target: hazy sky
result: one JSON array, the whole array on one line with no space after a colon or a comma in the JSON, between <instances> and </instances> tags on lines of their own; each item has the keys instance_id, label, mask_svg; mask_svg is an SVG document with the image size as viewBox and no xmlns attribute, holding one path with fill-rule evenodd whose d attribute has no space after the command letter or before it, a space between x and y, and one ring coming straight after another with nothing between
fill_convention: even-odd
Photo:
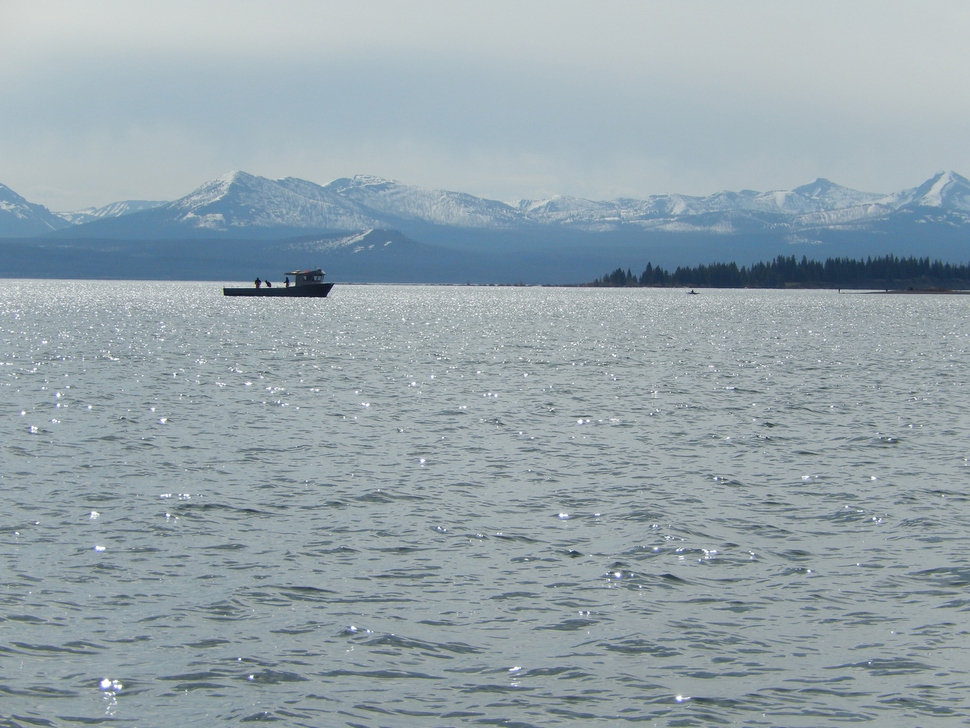
<instances>
[{"instance_id":1,"label":"hazy sky","mask_svg":"<svg viewBox=\"0 0 970 728\"><path fill-rule=\"evenodd\" d=\"M0 181L31 200L62 211L124 199L173 199L226 172L237 169L270 177L296 176L321 183L360 173L505 200L565 194L601 199L671 192L706 195L723 189L788 189L821 176L858 189L886 192L914 186L943 168L970 175L970 4L964 0L737 1L527 0L268 1L0 0Z\"/></svg>"}]
</instances>

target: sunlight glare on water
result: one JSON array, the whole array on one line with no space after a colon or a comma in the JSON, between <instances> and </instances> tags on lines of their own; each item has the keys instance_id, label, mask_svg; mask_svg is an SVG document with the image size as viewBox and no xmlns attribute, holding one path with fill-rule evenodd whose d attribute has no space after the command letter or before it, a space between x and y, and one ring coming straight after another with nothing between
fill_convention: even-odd
<instances>
[{"instance_id":1,"label":"sunlight glare on water","mask_svg":"<svg viewBox=\"0 0 970 728\"><path fill-rule=\"evenodd\" d=\"M102 720L193 726L275 719L294 725L698 725L954 724L970 712L966 619L970 578L967 391L970 297L849 295L825 291L709 291L397 286L337 286L329 299L225 299L214 283L0 281L0 409L3 565L0 595L0 718L11 725L91 723Z\"/></svg>"}]
</instances>

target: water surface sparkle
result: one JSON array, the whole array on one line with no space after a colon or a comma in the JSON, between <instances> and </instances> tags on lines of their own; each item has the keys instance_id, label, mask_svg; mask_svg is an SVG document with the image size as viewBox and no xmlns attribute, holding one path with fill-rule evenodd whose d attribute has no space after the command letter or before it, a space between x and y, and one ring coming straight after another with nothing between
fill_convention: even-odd
<instances>
[{"instance_id":1,"label":"water surface sparkle","mask_svg":"<svg viewBox=\"0 0 970 728\"><path fill-rule=\"evenodd\" d=\"M970 713L965 611L970 607L968 358L970 301L965 297L839 295L833 292L628 290L448 287L338 286L326 300L224 299L214 284L39 281L0 281L0 532L3 541L0 599L0 718L12 724L155 720L190 726L277 719L293 725L381 725L734 724L804 726L860 721L907 725L954 724Z\"/></svg>"}]
</instances>

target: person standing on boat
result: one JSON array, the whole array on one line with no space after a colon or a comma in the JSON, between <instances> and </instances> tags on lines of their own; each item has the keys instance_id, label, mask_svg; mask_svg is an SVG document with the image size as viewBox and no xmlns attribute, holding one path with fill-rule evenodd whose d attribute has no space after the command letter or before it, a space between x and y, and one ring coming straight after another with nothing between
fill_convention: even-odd
<instances>
[{"instance_id":1,"label":"person standing on boat","mask_svg":"<svg viewBox=\"0 0 970 728\"><path fill-rule=\"evenodd\" d=\"M267 281L266 279L265 284L267 288L271 288L272 287L272 283L268 280Z\"/></svg>"},{"instance_id":2,"label":"person standing on boat","mask_svg":"<svg viewBox=\"0 0 970 728\"><path fill-rule=\"evenodd\" d=\"M288 277L287 275L284 282L285 288L289 288L290 284L290 282Z\"/></svg>"},{"instance_id":3,"label":"person standing on boat","mask_svg":"<svg viewBox=\"0 0 970 728\"><path fill-rule=\"evenodd\" d=\"M257 277L255 280L255 286L258 290L260 288L262 281Z\"/></svg>"}]
</instances>

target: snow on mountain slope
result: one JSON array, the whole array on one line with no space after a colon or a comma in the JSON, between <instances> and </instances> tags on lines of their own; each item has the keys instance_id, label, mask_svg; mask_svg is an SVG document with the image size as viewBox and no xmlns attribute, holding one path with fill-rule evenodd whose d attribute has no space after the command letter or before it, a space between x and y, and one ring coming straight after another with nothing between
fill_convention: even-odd
<instances>
[{"instance_id":1,"label":"snow on mountain slope","mask_svg":"<svg viewBox=\"0 0 970 728\"><path fill-rule=\"evenodd\" d=\"M796 216L793 221L796 226L807 227L844 227L850 225L856 225L877 219L887 218L896 209L888 205L877 203L870 203L832 210L824 210Z\"/></svg>"},{"instance_id":2,"label":"snow on mountain slope","mask_svg":"<svg viewBox=\"0 0 970 728\"><path fill-rule=\"evenodd\" d=\"M616 201L595 201L574 197L558 195L545 200L516 200L507 205L525 220L538 225L548 225L552 224L565 225L589 232L616 230L624 223L623 205Z\"/></svg>"},{"instance_id":3,"label":"snow on mountain slope","mask_svg":"<svg viewBox=\"0 0 970 728\"><path fill-rule=\"evenodd\" d=\"M341 252L356 254L394 247L400 248L409 245L415 245L414 241L407 238L396 231L369 229L352 235L328 237L315 240L302 240L289 244L292 249L322 252Z\"/></svg>"},{"instance_id":4,"label":"snow on mountain slope","mask_svg":"<svg viewBox=\"0 0 970 728\"><path fill-rule=\"evenodd\" d=\"M68 223L60 218L42 205L31 203L8 187L0 183L0 236L9 237L36 235L67 227Z\"/></svg>"},{"instance_id":5,"label":"snow on mountain slope","mask_svg":"<svg viewBox=\"0 0 970 728\"><path fill-rule=\"evenodd\" d=\"M513 229L521 227L559 225L590 232L616 230L629 223L645 229L698 231L706 229L719 234L766 225L763 215L789 224L813 226L859 224L868 219L883 217L902 205L922 204L970 210L970 181L952 173L938 175L919 187L893 196L854 190L821 178L791 190L720 192L708 196L658 195L642 199L591 200L560 195L544 200L518 200L506 203L455 192L423 188L369 175L341 178L323 185L296 178L272 180L236 171L203 185L189 195L158 209L169 211L178 225L217 232L247 229L287 229L368 230L378 228L409 227L415 223L470 229Z\"/></svg>"},{"instance_id":6,"label":"snow on mountain slope","mask_svg":"<svg viewBox=\"0 0 970 728\"><path fill-rule=\"evenodd\" d=\"M606 220L641 223L652 220L719 213L738 212L797 215L837 210L872 203L884 197L880 194L855 191L822 179L791 190L762 192L748 190L719 192L708 196L658 195L643 199L619 199L609 202L598 202L558 197L540 201L521 200L511 204L526 215L539 222L548 223L572 224Z\"/></svg>"},{"instance_id":7,"label":"snow on mountain slope","mask_svg":"<svg viewBox=\"0 0 970 728\"><path fill-rule=\"evenodd\" d=\"M812 182L793 189L792 193L803 199L813 201L817 206L812 212L843 209L877 202L886 196L878 193L863 192L842 186L823 178L818 178Z\"/></svg>"},{"instance_id":8,"label":"snow on mountain slope","mask_svg":"<svg viewBox=\"0 0 970 728\"><path fill-rule=\"evenodd\" d=\"M91 207L71 212L57 212L56 215L74 225L87 223L98 219L119 217L164 205L169 201L132 200L123 200L99 207Z\"/></svg>"},{"instance_id":9,"label":"snow on mountain slope","mask_svg":"<svg viewBox=\"0 0 970 728\"><path fill-rule=\"evenodd\" d=\"M748 190L719 192L708 196L657 195L642 199L621 198L604 202L560 195L542 200L518 200L506 203L456 192L429 189L366 175L338 179L323 185L291 177L275 180L234 171L204 184L179 200L148 208L150 202L126 202L64 215L64 219L0 186L0 236L37 235L69 226L68 220L80 222L82 213L95 219L59 232L58 236L102 236L128 239L195 236L282 237L320 231L339 233L394 228L419 239L431 226L469 230L524 231L555 227L587 232L616 231L630 226L646 230L709 232L721 235L788 227L862 226L902 210L924 209L957 214L956 224L970 212L970 180L952 172L939 173L916 188L889 195L853 190L820 178L794 189L763 192ZM135 205L147 207L134 212Z\"/></svg>"},{"instance_id":10,"label":"snow on mountain slope","mask_svg":"<svg viewBox=\"0 0 970 728\"><path fill-rule=\"evenodd\" d=\"M525 214L541 215L574 214L598 215L616 210L616 203L610 202L602 202L568 196L557 195L544 200L518 200L508 203L509 207Z\"/></svg>"},{"instance_id":11,"label":"snow on mountain slope","mask_svg":"<svg viewBox=\"0 0 970 728\"><path fill-rule=\"evenodd\" d=\"M938 173L918 187L897 193L886 198L887 203L897 208L910 207L923 207L938 208L966 213L970 211L970 180L952 171L944 171Z\"/></svg>"},{"instance_id":12,"label":"snow on mountain slope","mask_svg":"<svg viewBox=\"0 0 970 728\"><path fill-rule=\"evenodd\" d=\"M498 228L509 227L523 222L522 216L505 203L476 197L469 194L424 188L366 175L358 175L352 178L340 178L326 185L322 189L371 212L375 216L467 228Z\"/></svg>"},{"instance_id":13,"label":"snow on mountain slope","mask_svg":"<svg viewBox=\"0 0 970 728\"><path fill-rule=\"evenodd\" d=\"M334 229L354 230L379 226L378 221L325 199L315 199L293 191L280 182L242 172L233 172L203 185L188 195L156 210L170 214L172 221L185 226L216 231L229 231L235 228L261 228Z\"/></svg>"}]
</instances>

